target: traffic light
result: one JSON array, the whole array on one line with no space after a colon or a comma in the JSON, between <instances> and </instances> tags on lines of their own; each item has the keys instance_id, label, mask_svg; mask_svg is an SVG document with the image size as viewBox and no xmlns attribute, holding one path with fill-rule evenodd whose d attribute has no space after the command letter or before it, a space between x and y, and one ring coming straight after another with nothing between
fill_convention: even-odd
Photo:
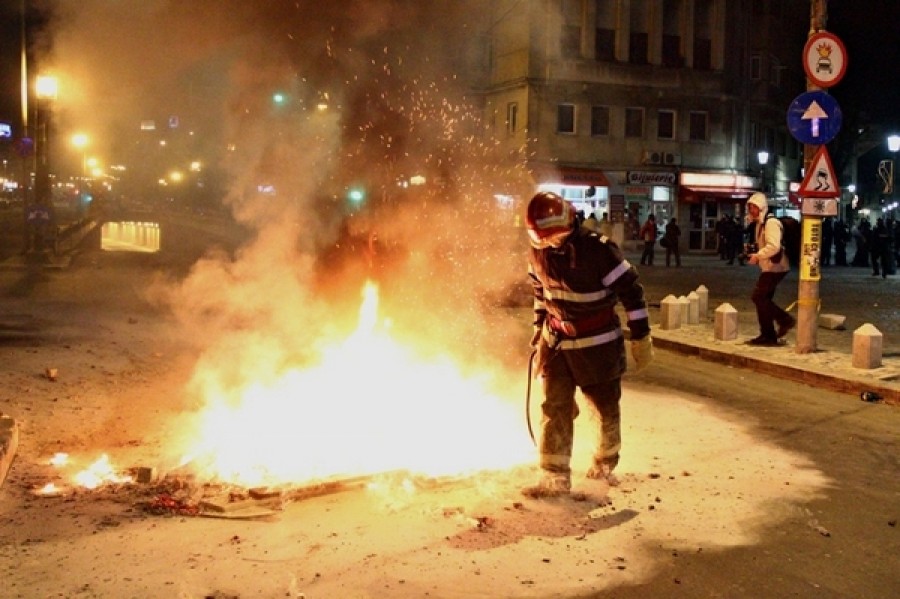
<instances>
[{"instance_id":1,"label":"traffic light","mask_svg":"<svg viewBox=\"0 0 900 599\"><path fill-rule=\"evenodd\" d=\"M347 198L352 202L359 204L365 200L366 194L365 190L362 187L356 186L349 188L347 194Z\"/></svg>"}]
</instances>

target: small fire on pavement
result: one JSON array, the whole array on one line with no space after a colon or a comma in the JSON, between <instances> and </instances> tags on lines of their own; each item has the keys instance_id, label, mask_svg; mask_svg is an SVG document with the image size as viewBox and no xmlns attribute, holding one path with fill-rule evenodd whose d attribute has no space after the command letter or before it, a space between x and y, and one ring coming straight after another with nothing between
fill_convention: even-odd
<instances>
[{"instance_id":1,"label":"small fire on pavement","mask_svg":"<svg viewBox=\"0 0 900 599\"><path fill-rule=\"evenodd\" d=\"M407 472L410 476L433 480L507 469L534 461L534 450L527 432L521 394L525 382L523 372L474 372L452 357L430 348L427 357L392 338L390 322L378 318L378 287L369 281L365 286L356 329L343 340L318 348L316 362L229 387L214 372L201 374L200 379L208 382L202 408L182 427L186 455L178 469L199 481L244 488L311 488L329 481L359 480L385 473ZM133 478L117 474L105 455L92 466L74 477L70 484L85 488L131 482ZM253 353L254 346L241 349Z\"/></svg>"}]
</instances>

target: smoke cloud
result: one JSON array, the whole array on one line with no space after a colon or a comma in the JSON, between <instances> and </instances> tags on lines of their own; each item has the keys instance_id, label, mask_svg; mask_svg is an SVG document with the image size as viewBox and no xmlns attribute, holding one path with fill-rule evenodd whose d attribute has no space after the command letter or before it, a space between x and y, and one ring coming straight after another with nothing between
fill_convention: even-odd
<instances>
[{"instance_id":1,"label":"smoke cloud","mask_svg":"<svg viewBox=\"0 0 900 599\"><path fill-rule=\"evenodd\" d=\"M395 322L396 334L428 351L448 351L484 365L489 361L508 362L522 332L499 324L502 298L524 278L524 245L515 226L514 209L496 203L495 192L527 193L530 187L521 156L501 155L471 95L469 77L479 56L473 43L485 30L475 1L351 0L341 2L212 0L83 0L49 2L46 36L35 42L60 78L59 121L92 132L93 149L121 158L136 179L151 150L137 142L140 122L154 121L159 129L176 122L179 134L190 131L191 149L224 183L216 202L253 231L252 241L233 254L213 250L165 293L179 317L210 345L203 358L219 378L257 376L302 359L318 340L345 330L359 303L363 280L375 279L381 287L383 310ZM347 191L357 185L366 195L358 204L347 199ZM157 181L157 173L145 173L148 183Z\"/></svg>"}]
</instances>

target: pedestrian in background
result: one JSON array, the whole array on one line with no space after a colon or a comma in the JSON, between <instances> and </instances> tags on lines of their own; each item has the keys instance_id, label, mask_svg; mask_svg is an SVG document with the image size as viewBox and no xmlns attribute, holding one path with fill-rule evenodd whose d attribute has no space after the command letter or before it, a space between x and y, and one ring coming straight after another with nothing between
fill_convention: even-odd
<instances>
[{"instance_id":1,"label":"pedestrian in background","mask_svg":"<svg viewBox=\"0 0 900 599\"><path fill-rule=\"evenodd\" d=\"M679 242L681 231L677 223L677 219L674 217L670 219L665 228L665 232L661 244L665 249L665 256L666 266L669 267L671 262L671 258L674 254L677 268L681 266Z\"/></svg>"},{"instance_id":2,"label":"pedestrian in background","mask_svg":"<svg viewBox=\"0 0 900 599\"><path fill-rule=\"evenodd\" d=\"M644 247L640 262L641 265L645 265L652 266L653 264L656 239L658 233L657 229L655 216L651 213L641 228L639 234L644 243Z\"/></svg>"},{"instance_id":3,"label":"pedestrian in background","mask_svg":"<svg viewBox=\"0 0 900 599\"><path fill-rule=\"evenodd\" d=\"M871 236L871 223L864 217L852 230L852 237L855 248L854 256L850 264L855 267L869 267L869 240Z\"/></svg>"},{"instance_id":4,"label":"pedestrian in background","mask_svg":"<svg viewBox=\"0 0 900 599\"><path fill-rule=\"evenodd\" d=\"M877 277L880 273L883 279L889 274L893 274L891 234L884 219L878 218L871 235L871 251L873 272L872 275Z\"/></svg>"},{"instance_id":5,"label":"pedestrian in background","mask_svg":"<svg viewBox=\"0 0 900 599\"><path fill-rule=\"evenodd\" d=\"M727 265L733 265L736 257L742 267L744 264L740 256L743 252L746 235L746 229L739 218L733 216L732 221L732 225L729 229L727 241L728 247L727 253L728 257Z\"/></svg>"},{"instance_id":6,"label":"pedestrian in background","mask_svg":"<svg viewBox=\"0 0 900 599\"><path fill-rule=\"evenodd\" d=\"M616 306L621 303L630 333L629 344L637 372L647 367L653 355L648 312L638 274L614 242L576 224L573 206L553 192L540 192L531 199L527 207L526 224L532 248L529 253L529 276L533 287L534 331L532 346L535 350L534 372L543 378L542 420L539 447L542 476L536 485L521 489L526 496L538 498L567 494L571 488L571 458L574 436L574 419L579 415L574 393L578 387L587 404L599 417L599 433L588 478L606 480L611 487L618 483L612 473L618 463L621 444L620 416L621 378L626 369L626 344Z\"/></svg>"},{"instance_id":7,"label":"pedestrian in background","mask_svg":"<svg viewBox=\"0 0 900 599\"><path fill-rule=\"evenodd\" d=\"M834 260L836 266L848 266L846 249L847 245L851 238L850 233L845 222L840 218L834 225L833 235L835 251Z\"/></svg>"},{"instance_id":8,"label":"pedestrian in background","mask_svg":"<svg viewBox=\"0 0 900 599\"><path fill-rule=\"evenodd\" d=\"M755 239L756 251L748 256L748 262L759 266L760 274L750 297L756 307L759 327L759 335L747 342L752 345L775 346L796 324L796 320L773 301L778 284L782 281L789 271L788 259L782 247L783 228L779 219L769 214L767 198L762 192L755 192L747 201L748 218L755 223Z\"/></svg>"}]
</instances>

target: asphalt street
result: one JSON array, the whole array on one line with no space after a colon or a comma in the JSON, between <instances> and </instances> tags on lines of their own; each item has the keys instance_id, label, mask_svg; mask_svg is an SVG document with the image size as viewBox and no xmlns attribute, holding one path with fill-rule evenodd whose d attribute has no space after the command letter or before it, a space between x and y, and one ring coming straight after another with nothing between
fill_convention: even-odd
<instances>
[{"instance_id":1,"label":"asphalt street","mask_svg":"<svg viewBox=\"0 0 900 599\"><path fill-rule=\"evenodd\" d=\"M151 457L166 447L165 425L178 420L185 408L180 393L193 363L179 359L187 333L161 324L167 316L147 307L141 288L158 271L184 276L211 238L238 240L217 223L202 219L184 219L163 229L168 249L157 255L111 255L88 248L54 272L39 272L14 260L4 263L4 390L0 409L22 423L18 455L0 493L0 570L10 597L55 596L134 597L213 596L497 597L619 598L739 597L883 598L892 594L900 567L897 406L861 401L856 394L769 373L767 364L796 361L810 369L823 363L835 373L847 368L825 360L846 357L854 328L868 322L885 331L886 363L894 359L897 345L891 338L894 278L875 278L862 269L827 269L822 282L823 310L847 315L845 331L820 330L822 351L800 357L792 353L793 333L784 348L752 348L739 343L726 347L712 340L709 324L655 334L660 351L650 370L626 380L623 413L625 428L624 485L601 501L520 504L518 473L478 480L477 490L502 488L486 507L472 508L474 499L456 487L381 508L376 497L360 492L291 505L273 522L172 518L143 513L137 506L143 489L49 499L34 497L33 486L46 481L47 466L40 459L61 449L77 453L115 450L114 459L130 453ZM639 267L650 303L706 286L712 308L725 301L740 311L741 338L755 336L749 293L757 274L753 267L729 266L714 256L684 256L682 268ZM520 306L508 317L520 326L525 353L529 329ZM784 282L778 300L789 304L797 282L794 274ZM45 367L60 367L59 380L49 380ZM469 530L475 518L490 525ZM515 426L523 429L517 405Z\"/></svg>"}]
</instances>

